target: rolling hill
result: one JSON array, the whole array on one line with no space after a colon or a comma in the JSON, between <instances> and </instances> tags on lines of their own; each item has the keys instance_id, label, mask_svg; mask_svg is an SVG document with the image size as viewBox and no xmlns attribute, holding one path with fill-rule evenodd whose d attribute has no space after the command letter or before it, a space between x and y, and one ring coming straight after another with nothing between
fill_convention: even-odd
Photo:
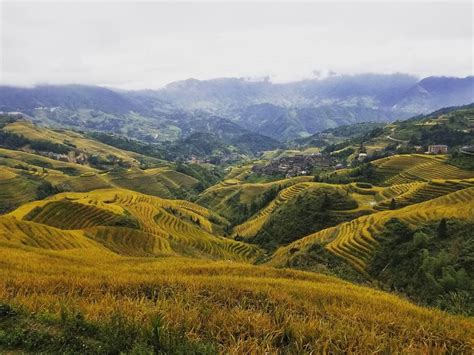
<instances>
[{"instance_id":1,"label":"rolling hill","mask_svg":"<svg viewBox=\"0 0 474 355\"><path fill-rule=\"evenodd\" d=\"M0 351L17 352L130 353L377 353L468 353L474 344L473 258L474 254L474 173L469 164L454 161L455 155L392 154L369 161L354 160L353 166L335 170L331 154L353 147L355 156L365 147L368 153L392 145L391 140L420 139L424 144L438 136L439 126L447 129L449 137L460 137L459 144L468 142L471 107L448 110L383 127L362 125L331 130L324 144L335 144L330 152L321 147L269 150L256 160L223 164L172 162L162 160L156 146L112 135L86 134L65 129L48 129L23 120L0 119L0 267ZM255 165L299 155L330 156L320 174L284 178L254 172ZM208 132L195 132L186 138L169 144L179 145L185 156L203 148L207 153L230 146ZM239 137L241 131L230 124L231 133L227 138ZM246 139L259 141L253 134Z\"/></svg>"},{"instance_id":2,"label":"rolling hill","mask_svg":"<svg viewBox=\"0 0 474 355\"><path fill-rule=\"evenodd\" d=\"M336 351L372 352L381 350L391 352L421 352L443 350L466 353L472 346L474 326L470 319L416 306L399 297L320 274L231 262L173 256L181 249L173 246L184 241L130 228L123 234L121 227L94 227L83 230L63 230L34 222L18 219L27 211L0 218L0 231L0 235L2 267L0 271L0 297L2 301L0 325L0 347L8 351L86 351L90 353L122 351L175 351L179 349L191 353L286 351L292 353L303 351ZM149 209L174 203L124 191L107 190L107 202L135 212L142 223L149 215ZM231 248L221 248L224 243L200 250L226 257L244 255ZM95 205L98 192L88 196L83 194L66 195L76 204ZM167 225L172 228L172 219L156 226ZM194 234L191 238L198 242L202 236ZM202 237L207 246L213 244ZM239 245L228 240L229 245Z\"/></svg>"},{"instance_id":3,"label":"rolling hill","mask_svg":"<svg viewBox=\"0 0 474 355\"><path fill-rule=\"evenodd\" d=\"M57 192L70 191L84 192L96 189L116 187L128 189L166 198L191 198L214 180L207 181L213 174L204 167L196 168L185 164L177 165L154 157L114 147L78 132L66 130L53 130L37 126L28 121L8 118L5 122L0 119L0 183L2 190L0 197L0 211L8 211L25 202L46 197ZM178 167L183 172L177 172Z\"/></svg>"},{"instance_id":4,"label":"rolling hill","mask_svg":"<svg viewBox=\"0 0 474 355\"><path fill-rule=\"evenodd\" d=\"M62 193L46 199L25 204L18 209L8 214L5 218L12 218L16 221L26 221L63 230L74 231L83 230L84 238L90 233L96 235L97 227L104 227L100 229L102 236L113 235L126 237L125 233L117 233L115 227L120 227L139 230L158 238L158 244L164 244L165 250L169 249L179 255L200 256L210 258L222 258L242 260L250 260L260 255L258 248L214 235L212 230L220 228L214 226L209 220L213 214L205 209L186 201L172 200L166 200L123 189L93 190L86 193ZM223 219L216 216L212 219L220 223L226 223ZM113 227L111 233L105 233L108 226ZM20 223L18 229L23 230Z\"/></svg>"},{"instance_id":5,"label":"rolling hill","mask_svg":"<svg viewBox=\"0 0 474 355\"><path fill-rule=\"evenodd\" d=\"M474 196L474 189L470 187L426 202L411 205L395 211L382 211L367 216L363 216L337 226L320 231L303 238L277 251L271 263L287 263L286 257L290 256L295 257L294 253L290 253L290 249L307 250L313 243L324 243L326 249L344 260L360 272L364 273L367 260L369 260L377 245L377 236L381 231L384 224L392 218L397 218L413 226L444 218L452 218L472 220L474 216L474 207L472 203Z\"/></svg>"}]
</instances>

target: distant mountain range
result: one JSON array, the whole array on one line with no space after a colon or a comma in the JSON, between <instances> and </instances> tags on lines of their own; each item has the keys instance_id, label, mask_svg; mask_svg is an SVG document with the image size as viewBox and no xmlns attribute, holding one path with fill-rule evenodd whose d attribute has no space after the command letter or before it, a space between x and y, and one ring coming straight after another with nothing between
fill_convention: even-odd
<instances>
[{"instance_id":1,"label":"distant mountain range","mask_svg":"<svg viewBox=\"0 0 474 355\"><path fill-rule=\"evenodd\" d=\"M335 76L320 80L307 80L282 84L233 78L225 78L201 81L196 79L174 82L158 90L123 91L101 87L78 85L43 85L30 88L0 86L0 111L20 111L42 124L55 127L69 127L83 130L112 132L147 141L177 140L198 132L211 133L225 139L225 130L229 128L260 134L282 141L308 136L321 130L361 122L387 122L433 111L443 107L462 105L474 102L474 76L463 78L431 77L420 80L412 76L404 74L362 74Z\"/></svg>"}]
</instances>

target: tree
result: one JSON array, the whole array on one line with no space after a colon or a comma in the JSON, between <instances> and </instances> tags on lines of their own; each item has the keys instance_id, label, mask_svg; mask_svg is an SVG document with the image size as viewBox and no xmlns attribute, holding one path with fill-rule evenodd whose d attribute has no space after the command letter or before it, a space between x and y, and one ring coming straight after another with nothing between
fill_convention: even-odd
<instances>
[{"instance_id":1,"label":"tree","mask_svg":"<svg viewBox=\"0 0 474 355\"><path fill-rule=\"evenodd\" d=\"M395 199L393 197L390 203L390 210L394 210L397 209L397 204Z\"/></svg>"},{"instance_id":2,"label":"tree","mask_svg":"<svg viewBox=\"0 0 474 355\"><path fill-rule=\"evenodd\" d=\"M447 222L445 218L442 218L438 226L437 233L439 238L447 238L448 234L447 227Z\"/></svg>"},{"instance_id":3,"label":"tree","mask_svg":"<svg viewBox=\"0 0 474 355\"><path fill-rule=\"evenodd\" d=\"M321 205L321 211L325 211L331 207L331 201L328 195L328 193L329 192L325 191L323 197Z\"/></svg>"}]
</instances>

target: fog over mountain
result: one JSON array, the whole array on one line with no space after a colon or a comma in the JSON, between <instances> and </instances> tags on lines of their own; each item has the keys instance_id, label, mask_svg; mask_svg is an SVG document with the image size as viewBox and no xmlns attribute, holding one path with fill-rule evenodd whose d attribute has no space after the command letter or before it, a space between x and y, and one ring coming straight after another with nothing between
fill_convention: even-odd
<instances>
[{"instance_id":1,"label":"fog over mountain","mask_svg":"<svg viewBox=\"0 0 474 355\"><path fill-rule=\"evenodd\" d=\"M351 74L370 72L389 74L399 72L414 74L420 78L436 75L463 77L472 74L472 2L463 0L454 2L432 2L384 1L376 2L348 1L343 3L326 1L286 2L237 2L227 1L211 2L107 1L101 2L64 0L60 2L4 1L0 2L0 17L2 25L0 68L0 83L9 85L62 84L76 83L128 89L160 88L168 83L187 78L208 79L222 77L270 78L274 82L286 82L330 76L332 72Z\"/></svg>"},{"instance_id":2,"label":"fog over mountain","mask_svg":"<svg viewBox=\"0 0 474 355\"><path fill-rule=\"evenodd\" d=\"M21 111L39 123L54 126L65 126L87 130L110 131L150 141L161 140L171 140L186 136L193 132L222 132L221 125L225 122L239 126L243 129L282 141L306 136L325 129L353 123L370 121L387 122L433 111L443 107L461 105L474 102L474 77L457 78L447 77L431 77L420 80L407 74L362 74L358 75L339 75L318 80L314 79L287 83L273 83L269 80L253 81L240 78L222 78L210 80L190 79L171 83L158 90L126 91L94 86L76 85L44 85L28 88L5 86L0 87L0 111Z\"/></svg>"},{"instance_id":3,"label":"fog over mountain","mask_svg":"<svg viewBox=\"0 0 474 355\"><path fill-rule=\"evenodd\" d=\"M248 132L264 135L283 142L337 126L366 121L386 122L432 111L442 107L473 102L472 53L472 4L385 2L333 4L329 2L279 3L256 2L252 3L116 2L66 2L1 2L0 11L2 26L0 66L0 110L22 112L44 125L117 133L152 142L185 138L194 132L223 134L223 127L238 127Z\"/></svg>"}]
</instances>

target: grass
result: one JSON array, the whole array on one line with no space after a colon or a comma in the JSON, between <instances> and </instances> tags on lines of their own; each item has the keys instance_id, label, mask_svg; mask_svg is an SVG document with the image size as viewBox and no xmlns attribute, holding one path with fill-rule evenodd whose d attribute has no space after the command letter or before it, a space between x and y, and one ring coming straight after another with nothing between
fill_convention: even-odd
<instances>
[{"instance_id":1,"label":"grass","mask_svg":"<svg viewBox=\"0 0 474 355\"><path fill-rule=\"evenodd\" d=\"M53 319L60 317L62 308L73 309L83 315L85 324L97 324L99 328L109 326L118 314L129 329L146 328L158 317L166 328L180 330L187 341L200 344L214 343L218 352L225 353L279 352L284 353L349 351L359 353L386 352L468 352L472 344L474 325L470 319L448 315L439 311L421 308L393 295L358 286L330 277L316 274L229 262L176 258L132 258L105 253L52 251L29 247L11 247L4 244L0 251L2 266L0 273L0 298L15 307L20 307L30 314L50 314Z\"/></svg>"},{"instance_id":2,"label":"grass","mask_svg":"<svg viewBox=\"0 0 474 355\"><path fill-rule=\"evenodd\" d=\"M135 353L190 353L211 354L215 352L213 345L189 341L180 333L169 329L163 325L161 320L158 316L148 324L140 327L135 324L130 323L119 313L112 315L107 322L102 323L87 321L82 313L76 311L63 308L59 315L49 312L31 313L24 309L11 307L7 304L0 304L0 347L8 351L19 352L42 352L51 353L61 351L61 353L82 353L95 354L128 352Z\"/></svg>"}]
</instances>

